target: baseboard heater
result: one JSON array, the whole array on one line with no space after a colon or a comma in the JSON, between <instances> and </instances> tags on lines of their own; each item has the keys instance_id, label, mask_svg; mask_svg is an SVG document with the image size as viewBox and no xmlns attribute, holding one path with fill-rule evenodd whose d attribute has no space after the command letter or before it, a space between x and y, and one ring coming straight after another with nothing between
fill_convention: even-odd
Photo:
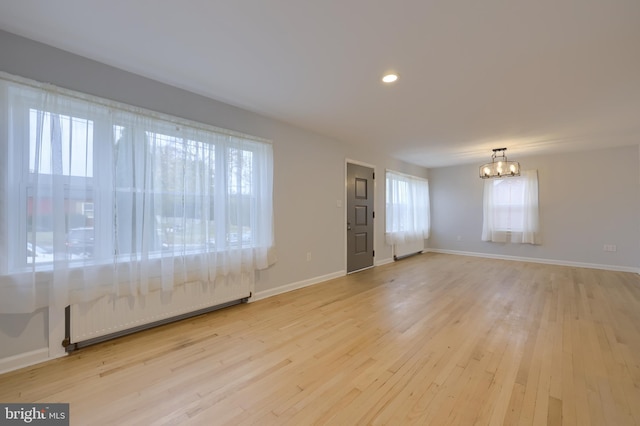
<instances>
[{"instance_id":1,"label":"baseboard heater","mask_svg":"<svg viewBox=\"0 0 640 426\"><path fill-rule=\"evenodd\" d=\"M422 253L424 250L424 240L419 240L414 242L399 244L395 244L393 247L393 257L395 261L399 260L418 254Z\"/></svg>"},{"instance_id":2,"label":"baseboard heater","mask_svg":"<svg viewBox=\"0 0 640 426\"><path fill-rule=\"evenodd\" d=\"M252 294L250 288L222 287L210 289L198 283L188 283L177 288L170 292L153 292L143 296L110 297L106 296L94 301L70 305L65 308L65 339L62 344L68 352L101 342L216 310L247 302Z\"/></svg>"}]
</instances>

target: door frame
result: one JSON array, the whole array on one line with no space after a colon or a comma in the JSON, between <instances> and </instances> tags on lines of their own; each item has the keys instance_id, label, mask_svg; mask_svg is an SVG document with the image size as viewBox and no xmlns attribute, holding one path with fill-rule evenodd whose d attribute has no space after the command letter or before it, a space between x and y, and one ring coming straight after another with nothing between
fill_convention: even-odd
<instances>
[{"instance_id":1,"label":"door frame","mask_svg":"<svg viewBox=\"0 0 640 426\"><path fill-rule=\"evenodd\" d=\"M375 254L377 238L378 233L376 229L377 220L379 214L374 218L373 227L373 251L374 249L373 263L371 267L361 269L352 272L348 272L348 262L347 258L348 254L348 243L347 230L346 228L348 211L347 210L348 176L348 165L351 164L367 167L373 169L374 174L377 178L377 169L375 165L368 163L345 157L344 174L343 217L342 225L344 246L344 267L345 275L376 267L376 256ZM377 180L375 177L373 180L374 212L378 212Z\"/></svg>"}]
</instances>

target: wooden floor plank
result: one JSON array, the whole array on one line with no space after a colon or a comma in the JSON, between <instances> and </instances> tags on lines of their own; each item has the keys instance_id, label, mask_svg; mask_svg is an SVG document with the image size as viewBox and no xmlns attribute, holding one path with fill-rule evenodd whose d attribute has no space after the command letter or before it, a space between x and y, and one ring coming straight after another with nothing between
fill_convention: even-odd
<instances>
[{"instance_id":1,"label":"wooden floor plank","mask_svg":"<svg viewBox=\"0 0 640 426\"><path fill-rule=\"evenodd\" d=\"M0 376L0 402L69 402L72 424L129 425L211 425L404 424L481 425L524 424L573 425L640 425L640 278L637 274L428 253L245 305L236 306L82 349L67 357Z\"/></svg>"}]
</instances>

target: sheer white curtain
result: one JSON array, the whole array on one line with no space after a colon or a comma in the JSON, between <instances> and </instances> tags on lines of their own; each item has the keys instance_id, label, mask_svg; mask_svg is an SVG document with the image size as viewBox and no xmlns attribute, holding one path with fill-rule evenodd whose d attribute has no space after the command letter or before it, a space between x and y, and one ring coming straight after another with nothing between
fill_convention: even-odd
<instances>
[{"instance_id":1,"label":"sheer white curtain","mask_svg":"<svg viewBox=\"0 0 640 426\"><path fill-rule=\"evenodd\" d=\"M70 303L91 300L103 295L145 294L155 290L168 291L186 282L201 282L210 285L233 285L240 282L253 282L256 269L265 268L274 263L272 187L273 163L271 144L266 141L43 85L2 74L0 81L0 107L3 133L0 145L2 164L0 195L0 232L2 248L0 262L0 312L30 312L44 306L64 306Z\"/></svg>"},{"instance_id":2,"label":"sheer white curtain","mask_svg":"<svg viewBox=\"0 0 640 426\"><path fill-rule=\"evenodd\" d=\"M430 232L430 209L428 180L388 170L386 170L386 226L385 239L388 245L401 244L427 239Z\"/></svg>"},{"instance_id":3,"label":"sheer white curtain","mask_svg":"<svg viewBox=\"0 0 640 426\"><path fill-rule=\"evenodd\" d=\"M485 179L483 206L483 224L482 241L539 244L540 236L539 232L538 193L538 179L537 170L522 171L521 176L501 179Z\"/></svg>"}]
</instances>

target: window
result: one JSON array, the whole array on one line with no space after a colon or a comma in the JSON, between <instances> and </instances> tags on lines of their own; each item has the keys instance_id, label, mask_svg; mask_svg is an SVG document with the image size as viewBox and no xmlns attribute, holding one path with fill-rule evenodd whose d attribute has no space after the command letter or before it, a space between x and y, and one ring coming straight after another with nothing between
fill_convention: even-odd
<instances>
[{"instance_id":1,"label":"window","mask_svg":"<svg viewBox=\"0 0 640 426\"><path fill-rule=\"evenodd\" d=\"M84 202L86 203L82 203L82 214L88 218L89 219L93 219L93 203L91 202Z\"/></svg>"},{"instance_id":2,"label":"window","mask_svg":"<svg viewBox=\"0 0 640 426\"><path fill-rule=\"evenodd\" d=\"M396 244L407 243L428 238L430 230L430 212L428 180L387 170L386 175L386 230L385 237L388 244Z\"/></svg>"},{"instance_id":3,"label":"window","mask_svg":"<svg viewBox=\"0 0 640 426\"><path fill-rule=\"evenodd\" d=\"M484 192L483 226L482 241L526 243L536 244L539 238L538 233L538 191L537 170L523 172L521 176L501 179L490 179L485 181Z\"/></svg>"},{"instance_id":4,"label":"window","mask_svg":"<svg viewBox=\"0 0 640 426\"><path fill-rule=\"evenodd\" d=\"M19 206L27 206L26 211L16 210L10 213L10 224L17 247L35 247L35 251L27 249L26 259L15 256L11 265L12 270L21 269L25 264L54 262L54 220L63 221L67 230L65 242L67 259L75 259L83 255L92 256L93 240L92 182L94 161L93 152L94 120L74 116L69 108L62 107L56 112L38 110L23 102L24 98L15 97L12 128L17 134L28 129L29 144L20 144L20 138L12 138L8 144L15 160L28 159L28 174L10 175L9 182L19 188L25 188L25 192L19 195ZM49 257L37 256L39 252L50 253ZM20 171L20 162L16 161L16 171ZM57 201L54 193L62 195ZM57 211L65 213L56 218ZM26 222L26 230L21 226ZM59 260L61 251L57 250Z\"/></svg>"},{"instance_id":5,"label":"window","mask_svg":"<svg viewBox=\"0 0 640 426\"><path fill-rule=\"evenodd\" d=\"M37 271L41 280L49 270L53 278L68 279L72 274L82 287L101 286L123 289L143 293L154 287L166 289L176 284L196 280L211 282L220 274L226 275L265 267L273 263L272 172L272 146L267 141L88 96L7 76L0 80L0 117L7 130L0 143L2 163L0 197L0 232L7 237L0 243L6 256L0 259L0 277L21 277L32 283Z\"/></svg>"}]
</instances>

